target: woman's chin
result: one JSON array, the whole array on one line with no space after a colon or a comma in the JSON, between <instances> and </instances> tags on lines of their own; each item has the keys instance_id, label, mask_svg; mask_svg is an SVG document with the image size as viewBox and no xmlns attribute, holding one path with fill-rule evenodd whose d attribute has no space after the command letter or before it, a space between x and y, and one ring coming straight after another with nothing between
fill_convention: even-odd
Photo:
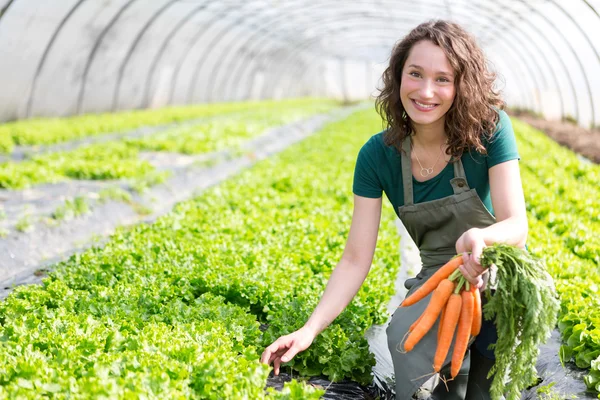
<instances>
[{"instance_id":1,"label":"woman's chin","mask_svg":"<svg viewBox=\"0 0 600 400\"><path fill-rule=\"evenodd\" d=\"M428 125L436 122L442 117L436 114L438 113L434 114L428 115L424 115L421 113L414 113L418 115L412 115L408 114L412 122L417 125Z\"/></svg>"}]
</instances>

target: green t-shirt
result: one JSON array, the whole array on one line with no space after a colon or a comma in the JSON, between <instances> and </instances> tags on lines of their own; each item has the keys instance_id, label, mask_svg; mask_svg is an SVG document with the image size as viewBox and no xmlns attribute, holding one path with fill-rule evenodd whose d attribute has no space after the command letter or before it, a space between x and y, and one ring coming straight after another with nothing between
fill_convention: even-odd
<instances>
[{"instance_id":1,"label":"green t-shirt","mask_svg":"<svg viewBox=\"0 0 600 400\"><path fill-rule=\"evenodd\" d=\"M403 186L400 152L394 147L385 145L383 139L383 131L371 137L359 152L354 173L353 192L357 195L370 198L380 198L384 192L398 215L398 207L404 205ZM494 215L490 193L488 169L496 165L511 160L520 159L512 126L510 119L504 111L500 109L499 113L500 121L494 134L490 140L484 139L483 143L487 151L487 156L474 151L464 153L461 158L469 187L474 188L487 209ZM420 203L434 200L452 195L453 191L450 181L454 176L454 168L452 162L448 164L436 177L424 182L418 182L413 176L413 183L414 203Z\"/></svg>"}]
</instances>

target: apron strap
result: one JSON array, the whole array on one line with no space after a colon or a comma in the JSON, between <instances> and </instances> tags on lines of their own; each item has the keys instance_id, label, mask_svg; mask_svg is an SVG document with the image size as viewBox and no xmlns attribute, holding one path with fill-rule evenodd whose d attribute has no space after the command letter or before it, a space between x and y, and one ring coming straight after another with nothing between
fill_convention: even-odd
<instances>
[{"instance_id":1,"label":"apron strap","mask_svg":"<svg viewBox=\"0 0 600 400\"><path fill-rule=\"evenodd\" d=\"M454 193L454 194L458 194L470 191L470 189L466 177L461 159L459 157L454 163L454 178L450 180Z\"/></svg>"},{"instance_id":2,"label":"apron strap","mask_svg":"<svg viewBox=\"0 0 600 400\"><path fill-rule=\"evenodd\" d=\"M412 178L413 180L412 172L410 155L411 151L410 147L411 145L411 140L409 135L404 140L402 146L401 162L402 170L403 183L404 199L404 205L412 205L414 200L413 197L413 185Z\"/></svg>"},{"instance_id":3,"label":"apron strap","mask_svg":"<svg viewBox=\"0 0 600 400\"><path fill-rule=\"evenodd\" d=\"M404 201L404 205L411 205L414 203L412 174L412 170L410 157L411 149L411 140L409 135L404 140L402 144L401 164L403 181ZM449 181L455 194L459 194L470 190L462 162L460 158L453 162L454 166L454 178Z\"/></svg>"}]
</instances>

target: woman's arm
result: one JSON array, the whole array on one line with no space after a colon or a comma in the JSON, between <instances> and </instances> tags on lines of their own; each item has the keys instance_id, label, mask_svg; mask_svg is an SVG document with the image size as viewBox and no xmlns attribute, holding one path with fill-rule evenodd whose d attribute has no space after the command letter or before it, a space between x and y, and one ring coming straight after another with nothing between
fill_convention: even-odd
<instances>
[{"instance_id":1,"label":"woman's arm","mask_svg":"<svg viewBox=\"0 0 600 400\"><path fill-rule=\"evenodd\" d=\"M306 328L311 330L316 336L328 326L343 310L357 293L365 279L370 269L376 245L382 207L382 198L374 199L354 195L354 210L349 234L345 248L340 261L331 275L322 298L309 319L305 324Z\"/></svg>"},{"instance_id":2,"label":"woman's arm","mask_svg":"<svg viewBox=\"0 0 600 400\"><path fill-rule=\"evenodd\" d=\"M308 348L316 336L328 326L343 310L356 294L364 281L370 269L376 245L381 214L382 204L382 198L374 199L354 195L353 217L347 242L341 259L332 273L326 287L323 296L309 319L301 329L279 338L265 349L261 357L261 362L268 364L274 363L275 375L278 375L281 363L289 361L299 352Z\"/></svg>"},{"instance_id":3,"label":"woman's arm","mask_svg":"<svg viewBox=\"0 0 600 400\"><path fill-rule=\"evenodd\" d=\"M473 284L479 287L483 284L480 276L485 270L478 261L484 247L499 242L523 247L527 240L528 226L524 196L521 180L518 160L512 160L498 164L489 169L490 189L493 206L497 222L485 228L473 228L464 233L458 240L456 244L457 253L471 252L471 256L463 253L464 263L460 268L464 276Z\"/></svg>"}]
</instances>

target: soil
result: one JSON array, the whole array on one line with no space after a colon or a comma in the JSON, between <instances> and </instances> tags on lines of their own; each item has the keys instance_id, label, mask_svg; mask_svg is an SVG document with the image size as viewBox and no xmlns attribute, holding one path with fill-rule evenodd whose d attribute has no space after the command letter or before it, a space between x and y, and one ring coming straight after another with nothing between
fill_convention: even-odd
<instances>
[{"instance_id":1,"label":"soil","mask_svg":"<svg viewBox=\"0 0 600 400\"><path fill-rule=\"evenodd\" d=\"M551 138L560 144L570 149L585 158L597 164L600 164L600 129L587 129L568 121L550 121L539 117L527 112L511 110L507 110L510 116L514 116L529 124L539 130L543 131Z\"/></svg>"}]
</instances>

